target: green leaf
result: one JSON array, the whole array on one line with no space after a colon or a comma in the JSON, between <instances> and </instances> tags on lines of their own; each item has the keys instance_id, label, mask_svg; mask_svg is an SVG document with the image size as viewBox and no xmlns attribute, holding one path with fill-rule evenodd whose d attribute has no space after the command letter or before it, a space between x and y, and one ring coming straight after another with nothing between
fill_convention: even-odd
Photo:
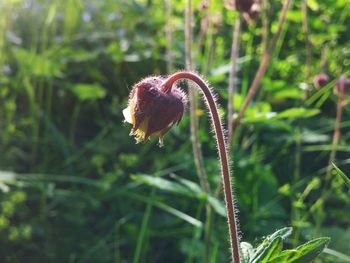
<instances>
[{"instance_id":1,"label":"green leaf","mask_svg":"<svg viewBox=\"0 0 350 263\"><path fill-rule=\"evenodd\" d=\"M104 88L97 84L77 84L73 86L72 85L71 89L74 94L82 101L89 100L95 100L103 98L106 96L106 92Z\"/></svg>"},{"instance_id":2,"label":"green leaf","mask_svg":"<svg viewBox=\"0 0 350 263\"><path fill-rule=\"evenodd\" d=\"M268 237L271 240L277 237L281 237L284 240L292 234L293 228L291 227L286 227L278 230Z\"/></svg>"},{"instance_id":3,"label":"green leaf","mask_svg":"<svg viewBox=\"0 0 350 263\"><path fill-rule=\"evenodd\" d=\"M257 259L261 259L262 256L266 254L269 250L266 250L267 248L271 246L275 239L280 238L282 242L284 240L289 236L290 236L292 232L292 228L290 227L286 227L281 229L280 229L275 232L267 237L263 241L256 249L255 255L254 255L253 259L254 261L252 262L259 262L261 261L256 261Z\"/></svg>"},{"instance_id":4,"label":"green leaf","mask_svg":"<svg viewBox=\"0 0 350 263\"><path fill-rule=\"evenodd\" d=\"M208 201L213 208L215 212L224 217L226 217L226 210L225 206L221 201L214 197L213 196L209 196Z\"/></svg>"},{"instance_id":5,"label":"green leaf","mask_svg":"<svg viewBox=\"0 0 350 263\"><path fill-rule=\"evenodd\" d=\"M137 181L147 185L152 186L164 191L170 192L200 199L204 200L208 199L207 200L213 208L215 212L224 217L226 217L226 210L224 205L221 201L216 198L212 196L208 196L201 187L197 184L189 180L180 177L174 174L170 175L179 182L173 182L169 180L163 178L146 175L135 175L130 177Z\"/></svg>"},{"instance_id":6,"label":"green leaf","mask_svg":"<svg viewBox=\"0 0 350 263\"><path fill-rule=\"evenodd\" d=\"M275 257L273 257L270 261L269 259L269 263L289 263L288 259L294 256L298 252L295 250L284 250Z\"/></svg>"},{"instance_id":7,"label":"green leaf","mask_svg":"<svg viewBox=\"0 0 350 263\"><path fill-rule=\"evenodd\" d=\"M346 186L350 188L350 179L336 166L333 162L332 165L333 166L336 173L337 174L342 178Z\"/></svg>"},{"instance_id":8,"label":"green leaf","mask_svg":"<svg viewBox=\"0 0 350 263\"><path fill-rule=\"evenodd\" d=\"M175 179L183 185L187 187L189 189L194 193L200 195L206 195L206 194L202 188L201 187L201 186L196 183L192 181L188 180L176 175L177 174L171 174L171 177Z\"/></svg>"},{"instance_id":9,"label":"green leaf","mask_svg":"<svg viewBox=\"0 0 350 263\"><path fill-rule=\"evenodd\" d=\"M316 109L295 108L294 108L292 108L281 112L277 114L274 118L278 119L289 118L306 118L311 117L315 115L319 114L320 110Z\"/></svg>"},{"instance_id":10,"label":"green leaf","mask_svg":"<svg viewBox=\"0 0 350 263\"><path fill-rule=\"evenodd\" d=\"M132 178L132 179L147 185L152 186L164 191L175 193L187 196L193 197L197 196L190 189L180 184L163 178L146 175L135 175L130 177Z\"/></svg>"},{"instance_id":11,"label":"green leaf","mask_svg":"<svg viewBox=\"0 0 350 263\"><path fill-rule=\"evenodd\" d=\"M258 256L255 256L253 261L251 262L254 263L265 263L269 262L270 259L275 257L280 254L281 250L282 252L283 243L283 239L280 235L271 241L261 252Z\"/></svg>"},{"instance_id":12,"label":"green leaf","mask_svg":"<svg viewBox=\"0 0 350 263\"><path fill-rule=\"evenodd\" d=\"M330 238L322 237L323 238L318 238L308 242L292 250L286 250L281 253L281 255L274 259L273 260L272 262L277 263L277 262L296 263L309 263L319 255L325 248L328 244L330 240ZM282 261L277 261L278 258L284 260Z\"/></svg>"},{"instance_id":13,"label":"green leaf","mask_svg":"<svg viewBox=\"0 0 350 263\"><path fill-rule=\"evenodd\" d=\"M277 248L276 245L278 245L278 241L274 241L279 238L281 240L281 244L282 246L282 241L286 239L287 237L291 235L292 231L292 227L287 227L280 229L275 232L267 237L263 241L257 248L255 254L253 258L254 262L259 262L261 261L257 261L266 256L263 255L270 255L269 249L273 250ZM273 255L270 256L273 257Z\"/></svg>"}]
</instances>

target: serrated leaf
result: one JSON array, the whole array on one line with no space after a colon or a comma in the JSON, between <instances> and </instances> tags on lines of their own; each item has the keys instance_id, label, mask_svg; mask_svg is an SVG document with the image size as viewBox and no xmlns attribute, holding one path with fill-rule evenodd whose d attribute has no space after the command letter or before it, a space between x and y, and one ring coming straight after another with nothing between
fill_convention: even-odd
<instances>
[{"instance_id":1,"label":"serrated leaf","mask_svg":"<svg viewBox=\"0 0 350 263\"><path fill-rule=\"evenodd\" d=\"M350 179L333 163L332 164L332 165L336 173L337 174L342 178L345 184L349 189L350 187Z\"/></svg>"},{"instance_id":2,"label":"serrated leaf","mask_svg":"<svg viewBox=\"0 0 350 263\"><path fill-rule=\"evenodd\" d=\"M283 245L283 240L281 236L279 236L274 239L263 249L259 255L255 256L253 261L251 262L254 263L265 263L269 262L269 258L270 259L277 256L281 252Z\"/></svg>"},{"instance_id":3,"label":"serrated leaf","mask_svg":"<svg viewBox=\"0 0 350 263\"><path fill-rule=\"evenodd\" d=\"M253 259L256 260L254 259L260 258L261 254L263 254L266 248L269 247L274 240L279 237L283 240L290 236L292 232L292 227L287 227L280 229L275 232L267 237L263 241L257 248Z\"/></svg>"},{"instance_id":4,"label":"serrated leaf","mask_svg":"<svg viewBox=\"0 0 350 263\"><path fill-rule=\"evenodd\" d=\"M295 255L288 259L288 263L309 263L314 259L325 249L328 244L330 240L330 238L322 237L323 238L318 238L310 241L300 246L295 249L297 253Z\"/></svg>"}]
</instances>

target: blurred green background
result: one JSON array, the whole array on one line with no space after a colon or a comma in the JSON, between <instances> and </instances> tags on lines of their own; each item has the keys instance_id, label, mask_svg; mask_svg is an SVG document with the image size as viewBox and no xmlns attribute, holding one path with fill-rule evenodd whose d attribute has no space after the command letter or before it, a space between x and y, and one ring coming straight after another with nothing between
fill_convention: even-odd
<instances>
[{"instance_id":1,"label":"blurred green background","mask_svg":"<svg viewBox=\"0 0 350 263\"><path fill-rule=\"evenodd\" d=\"M165 136L165 147L159 149L156 139L136 145L133 138L129 137L130 125L123 123L122 109L126 107L128 94L134 83L149 75L164 74L185 68L184 10L186 1L172 1L171 16L167 15L169 1L154 0L0 0L0 262L80 262L203 262L205 252L204 229L208 199L200 187L192 152L188 115ZM287 243L291 246L317 236L330 236L332 240L327 251L321 255L317 262L350 262L350 204L349 191L338 176L332 176L329 186L324 183L332 141L337 99L332 90L336 79L342 74L350 76L350 6L347 0L308 0L309 25L312 61L308 67L300 1L293 1L270 65L262 81L261 89L250 106L237 133L231 150L242 240L256 244L266 235L283 226L295 226L296 233ZM233 24L238 13L217 0L212 0L207 6L203 1L195 0L193 4L193 37L192 50L195 67L210 83L218 95L222 116L226 119L227 92ZM274 0L267 5L255 21L243 22L238 63L238 89L235 99L235 111L239 110L258 67L266 46L275 32L282 2ZM199 120L199 139L202 144L205 168L213 192L220 181L220 171L215 144L204 105L200 103L197 111ZM221 195L210 202L215 211L210 249L210 262L228 262L229 255L226 223ZM350 106L346 105L341 124L341 137L335 162L346 174L350 175ZM321 65L332 81L320 91L313 87L313 77L322 71ZM304 96L303 87L308 89L308 98ZM171 43L165 32L172 32ZM298 153L302 159L298 165Z\"/></svg>"}]
</instances>

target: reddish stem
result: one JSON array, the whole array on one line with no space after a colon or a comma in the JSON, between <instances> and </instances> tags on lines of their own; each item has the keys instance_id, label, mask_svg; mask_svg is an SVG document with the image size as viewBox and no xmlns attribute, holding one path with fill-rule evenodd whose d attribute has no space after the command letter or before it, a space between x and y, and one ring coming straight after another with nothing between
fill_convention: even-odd
<instances>
[{"instance_id":1,"label":"reddish stem","mask_svg":"<svg viewBox=\"0 0 350 263\"><path fill-rule=\"evenodd\" d=\"M282 27L283 27L290 4L293 0L285 0L281 13L278 24L278 28L268 48L263 57L252 84L247 95L245 99L238 115L233 124L231 137L233 136L236 130L240 123L240 121L244 115L247 108L249 104L253 98L259 87L262 78L268 66L277 42L282 31Z\"/></svg>"},{"instance_id":2,"label":"reddish stem","mask_svg":"<svg viewBox=\"0 0 350 263\"><path fill-rule=\"evenodd\" d=\"M163 84L164 91L169 93L174 83L180 79L187 79L191 80L197 84L204 95L208 107L210 112L213 126L215 131L216 137L216 141L220 159L222 179L224 190L228 223L230 237L231 251L233 257L234 263L240 263L239 244L238 232L237 227L237 220L235 214L235 208L233 200L233 192L231 186L231 180L228 161L227 150L222 126L214 96L211 91L207 84L199 76L194 73L188 72L177 72L168 77Z\"/></svg>"}]
</instances>

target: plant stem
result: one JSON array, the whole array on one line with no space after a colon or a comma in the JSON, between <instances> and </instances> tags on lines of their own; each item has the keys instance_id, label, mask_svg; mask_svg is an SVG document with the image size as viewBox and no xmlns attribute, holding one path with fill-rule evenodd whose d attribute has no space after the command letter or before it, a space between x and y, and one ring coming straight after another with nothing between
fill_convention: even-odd
<instances>
[{"instance_id":1,"label":"plant stem","mask_svg":"<svg viewBox=\"0 0 350 263\"><path fill-rule=\"evenodd\" d=\"M263 57L252 84L246 97L244 101L241 109L238 115L233 124L232 131L232 136L233 136L237 127L239 126L241 118L242 118L248 106L258 89L262 78L269 64L271 57L276 45L282 31L283 26L286 19L286 15L292 0L285 0L281 13L278 24L278 28L266 52Z\"/></svg>"},{"instance_id":2,"label":"plant stem","mask_svg":"<svg viewBox=\"0 0 350 263\"><path fill-rule=\"evenodd\" d=\"M241 27L241 17L239 14L236 18L233 33L233 38L231 50L231 69L229 75L228 98L228 116L227 120L228 130L228 140L227 144L230 149L230 147L232 139L233 117L234 111L234 95L236 90L237 84L237 60L239 52L240 37Z\"/></svg>"},{"instance_id":3,"label":"plant stem","mask_svg":"<svg viewBox=\"0 0 350 263\"><path fill-rule=\"evenodd\" d=\"M268 6L269 4L267 0L262 0L262 41L261 45L262 53L263 54L266 52L268 44L269 30L269 25L268 12L269 8Z\"/></svg>"},{"instance_id":4,"label":"plant stem","mask_svg":"<svg viewBox=\"0 0 350 263\"><path fill-rule=\"evenodd\" d=\"M205 172L202 153L201 146L198 136L198 118L196 114L197 106L197 93L195 89L189 89L190 107L190 124L192 147L194 155L194 159L197 172L201 186L208 195L209 196L210 192L210 188L206 173ZM185 19L185 48L186 70L190 71L193 70L192 47L192 0L187 0L186 4ZM204 262L208 263L209 261L211 234L212 209L208 202L206 208L205 240L205 245Z\"/></svg>"},{"instance_id":5,"label":"plant stem","mask_svg":"<svg viewBox=\"0 0 350 263\"><path fill-rule=\"evenodd\" d=\"M307 0L301 0L301 8L303 20L302 22L303 26L305 44L306 48L306 61L305 80L308 84L311 74L312 58L311 42L310 44L309 37L308 15L307 8ZM301 174L301 169L302 147L302 136L304 129L304 121L305 120L301 119L298 124L298 133L296 139L295 161L294 168L293 183L296 184L300 180ZM292 221L298 222L300 219L300 209L293 205L293 203L297 201L297 197L292 199ZM300 235L300 229L297 227L295 227L294 236L293 241L294 239L294 246L298 243ZM304 97L302 103L303 108L308 97L308 91L307 87L304 91Z\"/></svg>"},{"instance_id":6,"label":"plant stem","mask_svg":"<svg viewBox=\"0 0 350 263\"><path fill-rule=\"evenodd\" d=\"M312 55L312 48L311 43L309 39L309 32L308 19L307 0L302 0L301 3L302 14L303 20L303 28L305 41L306 47L306 72L307 80L309 79L311 75Z\"/></svg>"},{"instance_id":7,"label":"plant stem","mask_svg":"<svg viewBox=\"0 0 350 263\"><path fill-rule=\"evenodd\" d=\"M172 0L166 0L166 8L167 16L166 35L167 44L166 47L167 67L167 71L168 73L172 72L173 65L172 46L172 18L171 20L172 12Z\"/></svg>"},{"instance_id":8,"label":"plant stem","mask_svg":"<svg viewBox=\"0 0 350 263\"><path fill-rule=\"evenodd\" d=\"M331 181L332 162L334 162L336 157L337 149L338 144L340 139L340 132L342 116L343 110L345 105L345 101L344 94L338 94L338 99L336 115L334 130L332 142L332 146L330 154L326 172L325 180L320 199L322 200L319 210L321 214L324 209L324 202L326 198L327 192L328 187ZM316 225L316 229L317 233L318 233L322 225L322 224L324 217L320 216L318 217L317 218Z\"/></svg>"},{"instance_id":9,"label":"plant stem","mask_svg":"<svg viewBox=\"0 0 350 263\"><path fill-rule=\"evenodd\" d=\"M204 169L202 152L200 143L198 137L198 119L196 114L197 104L197 97L196 90L190 88L189 92L190 102L190 108L191 130L191 137L194 156L195 163L201 186L205 191L205 192L210 193L210 189L206 174ZM185 44L186 70L190 71L193 70L193 64L191 48L192 38L192 25L191 27L192 19L192 5L191 0L187 0L185 22Z\"/></svg>"},{"instance_id":10,"label":"plant stem","mask_svg":"<svg viewBox=\"0 0 350 263\"><path fill-rule=\"evenodd\" d=\"M233 257L234 263L240 263L239 244L238 232L237 227L237 220L235 214L235 208L233 200L233 192L231 186L231 181L227 151L221 120L218 113L218 109L212 93L205 81L195 74L190 72L178 72L171 75L167 78L163 84L163 88L164 92L170 92L173 85L177 80L182 79L187 79L191 80L196 83L202 92L206 100L207 105L210 112L213 127L214 127L216 138L216 142L219 154L221 168L222 180L224 189L226 206L230 239L231 248L231 252Z\"/></svg>"},{"instance_id":11,"label":"plant stem","mask_svg":"<svg viewBox=\"0 0 350 263\"><path fill-rule=\"evenodd\" d=\"M337 149L338 144L340 139L340 131L342 116L343 111L345 103L345 101L344 96L340 95L339 94L338 99L335 124L331 151L328 164L326 173L326 177L325 188L327 187L329 182L331 178L330 179L332 168L332 162L334 162L336 157Z\"/></svg>"}]
</instances>

